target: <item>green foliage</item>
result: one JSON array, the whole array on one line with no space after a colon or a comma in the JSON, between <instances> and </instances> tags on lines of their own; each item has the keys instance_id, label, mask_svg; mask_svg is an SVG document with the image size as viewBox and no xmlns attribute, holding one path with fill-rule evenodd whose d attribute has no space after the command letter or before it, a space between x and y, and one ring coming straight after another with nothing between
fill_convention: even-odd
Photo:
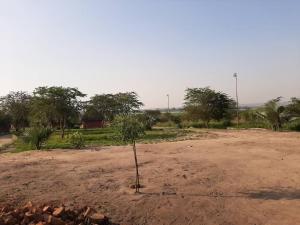
<instances>
[{"instance_id":1,"label":"green foliage","mask_svg":"<svg viewBox=\"0 0 300 225\"><path fill-rule=\"evenodd\" d=\"M85 140L82 134L83 133L78 132L74 132L76 133L71 134L70 138L70 142L73 148L80 149L84 147L85 145Z\"/></svg>"},{"instance_id":2,"label":"green foliage","mask_svg":"<svg viewBox=\"0 0 300 225\"><path fill-rule=\"evenodd\" d=\"M172 121L170 119L170 115L172 114L168 113L161 113L160 117L159 115L159 120L157 120L161 123L164 123Z\"/></svg>"},{"instance_id":3,"label":"green foliage","mask_svg":"<svg viewBox=\"0 0 300 225\"><path fill-rule=\"evenodd\" d=\"M118 135L121 139L121 140L125 142L129 142L133 143L135 140L139 138L145 134L145 127L139 120L136 115L125 115L121 116L115 117L114 126L116 129Z\"/></svg>"},{"instance_id":4,"label":"green foliage","mask_svg":"<svg viewBox=\"0 0 300 225\"><path fill-rule=\"evenodd\" d=\"M182 113L161 113L157 120L156 125L156 126L161 127L167 127L180 128L184 127L181 125L185 118L184 118Z\"/></svg>"},{"instance_id":5,"label":"green foliage","mask_svg":"<svg viewBox=\"0 0 300 225\"><path fill-rule=\"evenodd\" d=\"M291 117L293 117L300 118L300 99L296 98L291 98L290 104L286 107L287 114L288 112Z\"/></svg>"},{"instance_id":6,"label":"green foliage","mask_svg":"<svg viewBox=\"0 0 300 225\"><path fill-rule=\"evenodd\" d=\"M141 106L143 106L143 104L142 102L138 100L138 96L137 93L133 92L128 92L124 93L117 93L115 96L115 100L116 98L118 112L117 115L128 115L137 111L138 111Z\"/></svg>"},{"instance_id":7,"label":"green foliage","mask_svg":"<svg viewBox=\"0 0 300 225\"><path fill-rule=\"evenodd\" d=\"M210 120L216 120L218 121L225 118L229 118L231 115L231 110L235 102L225 94L221 92L217 92L207 87L203 88L194 88L190 89L190 88L186 90L185 101L185 110L190 120L196 120L201 119L205 124L208 128Z\"/></svg>"},{"instance_id":8,"label":"green foliage","mask_svg":"<svg viewBox=\"0 0 300 225\"><path fill-rule=\"evenodd\" d=\"M272 129L276 131L282 129L282 127L283 123L288 121L289 119L289 115L285 113L285 107L281 105L280 106L281 97L276 98L266 103L262 109L261 108L261 112L257 110L257 114L262 118L268 122Z\"/></svg>"},{"instance_id":9,"label":"green foliage","mask_svg":"<svg viewBox=\"0 0 300 225\"><path fill-rule=\"evenodd\" d=\"M162 114L160 110L145 110L145 114L149 115L151 117L156 121L159 121L161 114Z\"/></svg>"},{"instance_id":10,"label":"green foliage","mask_svg":"<svg viewBox=\"0 0 300 225\"><path fill-rule=\"evenodd\" d=\"M285 124L284 128L288 130L295 131L300 131L300 119L295 119L289 122L290 123Z\"/></svg>"},{"instance_id":11,"label":"green foliage","mask_svg":"<svg viewBox=\"0 0 300 225\"><path fill-rule=\"evenodd\" d=\"M130 113L135 112L144 104L138 100L138 95L134 92L125 92L127 93L108 94L96 95L92 97L86 106L84 114L82 120L103 120L107 121L112 122L117 115L126 115Z\"/></svg>"},{"instance_id":12,"label":"green foliage","mask_svg":"<svg viewBox=\"0 0 300 225\"><path fill-rule=\"evenodd\" d=\"M124 143L123 139L120 138L120 134L116 129L112 127L107 128L95 129L70 130L66 132L66 136L71 136L75 132L79 132L83 137L85 141L86 146L100 146L123 145ZM173 140L180 137L187 135L187 132L179 130L174 128L167 128L157 129L155 128L145 132L145 135L141 136L139 140L141 142L154 142L164 140ZM73 148L70 142L70 138L64 139L59 138L59 132L54 132L50 137L45 144L44 148L50 149L61 148Z\"/></svg>"},{"instance_id":13,"label":"green foliage","mask_svg":"<svg viewBox=\"0 0 300 225\"><path fill-rule=\"evenodd\" d=\"M78 118L79 114L79 110L82 108L82 104L78 99L79 97L83 97L86 95L82 93L76 88L62 87L39 87L35 89L34 94L32 108L32 124L40 126L49 127L53 127L58 124L61 131L61 137L64 138L65 130L68 123L75 118Z\"/></svg>"},{"instance_id":14,"label":"green foliage","mask_svg":"<svg viewBox=\"0 0 300 225\"><path fill-rule=\"evenodd\" d=\"M115 119L114 124L119 135L122 141L131 143L133 148L135 162L136 174L136 180L135 185L136 193L139 192L140 185L138 163L136 149L136 140L145 134L145 128L143 124L139 121L136 115L132 114L129 114L125 115L119 116Z\"/></svg>"},{"instance_id":15,"label":"green foliage","mask_svg":"<svg viewBox=\"0 0 300 225\"><path fill-rule=\"evenodd\" d=\"M146 130L151 130L154 125L159 121L160 115L161 114L159 110L147 110L140 114L138 114L136 115L139 121L144 124Z\"/></svg>"},{"instance_id":16,"label":"green foliage","mask_svg":"<svg viewBox=\"0 0 300 225\"><path fill-rule=\"evenodd\" d=\"M267 128L267 124L265 119L259 114L257 109L248 109L240 112L240 116L241 118L239 127L242 128Z\"/></svg>"},{"instance_id":17,"label":"green foliage","mask_svg":"<svg viewBox=\"0 0 300 225\"><path fill-rule=\"evenodd\" d=\"M12 92L5 96L0 98L0 108L8 114L11 119L11 122L15 129L18 131L25 128L28 124L28 120L30 108L31 96L29 95L25 92L19 91L21 92Z\"/></svg>"},{"instance_id":18,"label":"green foliage","mask_svg":"<svg viewBox=\"0 0 300 225\"><path fill-rule=\"evenodd\" d=\"M182 127L182 123L181 125L182 121L182 117L181 114L170 114L170 121L172 121L175 125L176 123L176 127L181 129Z\"/></svg>"},{"instance_id":19,"label":"green foliage","mask_svg":"<svg viewBox=\"0 0 300 225\"><path fill-rule=\"evenodd\" d=\"M33 147L38 150L40 150L43 146L43 145L50 135L52 131L51 129L40 127L34 127L24 132L24 134L23 139L25 143L28 143Z\"/></svg>"},{"instance_id":20,"label":"green foliage","mask_svg":"<svg viewBox=\"0 0 300 225\"><path fill-rule=\"evenodd\" d=\"M182 122L182 127L185 128L198 128L203 129L201 128L206 128L206 124L202 121L201 120L195 121L188 121L186 120ZM221 121L211 121L210 124L210 128L217 129L225 129L227 128L232 124L227 121L228 120L223 120Z\"/></svg>"},{"instance_id":21,"label":"green foliage","mask_svg":"<svg viewBox=\"0 0 300 225\"><path fill-rule=\"evenodd\" d=\"M96 95L92 97L85 108L85 111L82 119L85 120L101 120L112 121L114 117L117 113L117 103L114 95L112 94L104 94L100 95Z\"/></svg>"},{"instance_id":22,"label":"green foliage","mask_svg":"<svg viewBox=\"0 0 300 225\"><path fill-rule=\"evenodd\" d=\"M101 120L101 121L106 119L107 116L108 118L108 115L98 110L97 109L95 106L91 105L86 105L84 109L84 113L81 119L84 121L92 121Z\"/></svg>"},{"instance_id":23,"label":"green foliage","mask_svg":"<svg viewBox=\"0 0 300 225\"><path fill-rule=\"evenodd\" d=\"M176 128L177 126L174 122L170 121L165 121L167 122L159 122L155 125L156 127L167 128Z\"/></svg>"}]
</instances>

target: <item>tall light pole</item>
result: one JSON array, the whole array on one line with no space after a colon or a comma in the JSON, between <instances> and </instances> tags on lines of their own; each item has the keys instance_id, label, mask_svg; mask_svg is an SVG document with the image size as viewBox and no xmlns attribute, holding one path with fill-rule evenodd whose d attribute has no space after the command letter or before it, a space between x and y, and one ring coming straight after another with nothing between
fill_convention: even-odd
<instances>
[{"instance_id":1,"label":"tall light pole","mask_svg":"<svg viewBox=\"0 0 300 225\"><path fill-rule=\"evenodd\" d=\"M168 93L167 95L168 107L168 113L170 113L170 109L169 100L170 97Z\"/></svg>"},{"instance_id":2,"label":"tall light pole","mask_svg":"<svg viewBox=\"0 0 300 225\"><path fill-rule=\"evenodd\" d=\"M237 121L237 128L239 128L239 105L238 90L238 74L236 73L234 73L233 76L235 78L236 82L236 105Z\"/></svg>"}]
</instances>

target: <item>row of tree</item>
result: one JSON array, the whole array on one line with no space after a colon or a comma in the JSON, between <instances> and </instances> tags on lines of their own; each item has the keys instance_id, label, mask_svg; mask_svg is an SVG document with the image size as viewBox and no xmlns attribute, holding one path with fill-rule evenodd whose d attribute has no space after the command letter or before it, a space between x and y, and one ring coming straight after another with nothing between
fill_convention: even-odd
<instances>
[{"instance_id":1,"label":"row of tree","mask_svg":"<svg viewBox=\"0 0 300 225\"><path fill-rule=\"evenodd\" d=\"M37 87L31 95L25 92L12 92L7 95L0 98L0 126L11 124L18 131L22 130L26 127L45 127L53 129L57 128L61 130L61 137L64 138L65 134L65 129L79 123L82 120L101 120L111 124L117 116L135 114L147 129L151 129L153 125L160 121L170 120L179 126L183 120L191 120L189 121L201 120L208 128L211 121L226 121L229 123L236 115L236 102L225 93L213 90L208 87L202 88L190 88L186 90L184 108L185 112L182 116L171 114L161 114L159 110L148 110L141 112L140 109L143 104L139 99L135 92L129 92L113 94L106 94L96 95L92 97L87 102L82 99L87 96L76 88L52 86L54 87ZM274 130L281 129L284 123L300 117L300 100L296 98L292 98L290 104L283 106L280 103L281 98L277 98L270 101L260 108L241 113L245 120L260 121L262 120L267 121Z\"/></svg>"},{"instance_id":2,"label":"row of tree","mask_svg":"<svg viewBox=\"0 0 300 225\"><path fill-rule=\"evenodd\" d=\"M137 111L143 104L140 102L136 93L132 92L113 94L96 95L91 97L90 101L83 101L82 98L87 96L76 88L62 87L57 87L39 87L34 90L32 95L25 92L12 92L7 95L0 98L0 122L5 123L9 123L18 131L24 130L27 126L36 127L45 127L53 129L58 128L61 130L61 137L64 138L66 128L80 122L81 118L88 120L103 120L111 122L116 116L121 114L125 115Z\"/></svg>"}]
</instances>

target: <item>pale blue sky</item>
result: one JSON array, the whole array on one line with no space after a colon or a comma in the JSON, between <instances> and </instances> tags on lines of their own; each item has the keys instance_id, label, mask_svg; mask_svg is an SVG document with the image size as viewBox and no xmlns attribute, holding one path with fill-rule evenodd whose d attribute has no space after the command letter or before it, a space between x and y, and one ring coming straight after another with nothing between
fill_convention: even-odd
<instances>
[{"instance_id":1,"label":"pale blue sky","mask_svg":"<svg viewBox=\"0 0 300 225\"><path fill-rule=\"evenodd\" d=\"M171 106L182 106L184 91L187 87L201 87L210 86L234 96L234 81L232 74L238 71L240 82L240 103L259 103L278 96L290 97L295 96L300 97L300 1L276 0L200 0L196 1L178 0L125 1L77 0L0 0L0 95L19 90L32 91L35 87L45 85L59 85L77 87L85 93L89 94L125 91L137 91L147 108L164 107L167 101L166 94L169 93L171 97Z\"/></svg>"}]
</instances>

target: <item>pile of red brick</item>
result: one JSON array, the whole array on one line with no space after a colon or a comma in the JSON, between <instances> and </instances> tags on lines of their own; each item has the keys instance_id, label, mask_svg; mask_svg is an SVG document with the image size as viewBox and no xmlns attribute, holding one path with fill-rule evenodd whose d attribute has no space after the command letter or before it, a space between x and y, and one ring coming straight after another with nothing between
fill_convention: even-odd
<instances>
[{"instance_id":1,"label":"pile of red brick","mask_svg":"<svg viewBox=\"0 0 300 225\"><path fill-rule=\"evenodd\" d=\"M0 225L94 225L98 224L103 225L110 225L109 219L102 214L97 212L91 208L87 207L80 209L69 209L63 206L57 207L52 206L48 205L38 206L33 205L30 201L23 207L17 208L9 207L11 206L0 207Z\"/></svg>"}]
</instances>

